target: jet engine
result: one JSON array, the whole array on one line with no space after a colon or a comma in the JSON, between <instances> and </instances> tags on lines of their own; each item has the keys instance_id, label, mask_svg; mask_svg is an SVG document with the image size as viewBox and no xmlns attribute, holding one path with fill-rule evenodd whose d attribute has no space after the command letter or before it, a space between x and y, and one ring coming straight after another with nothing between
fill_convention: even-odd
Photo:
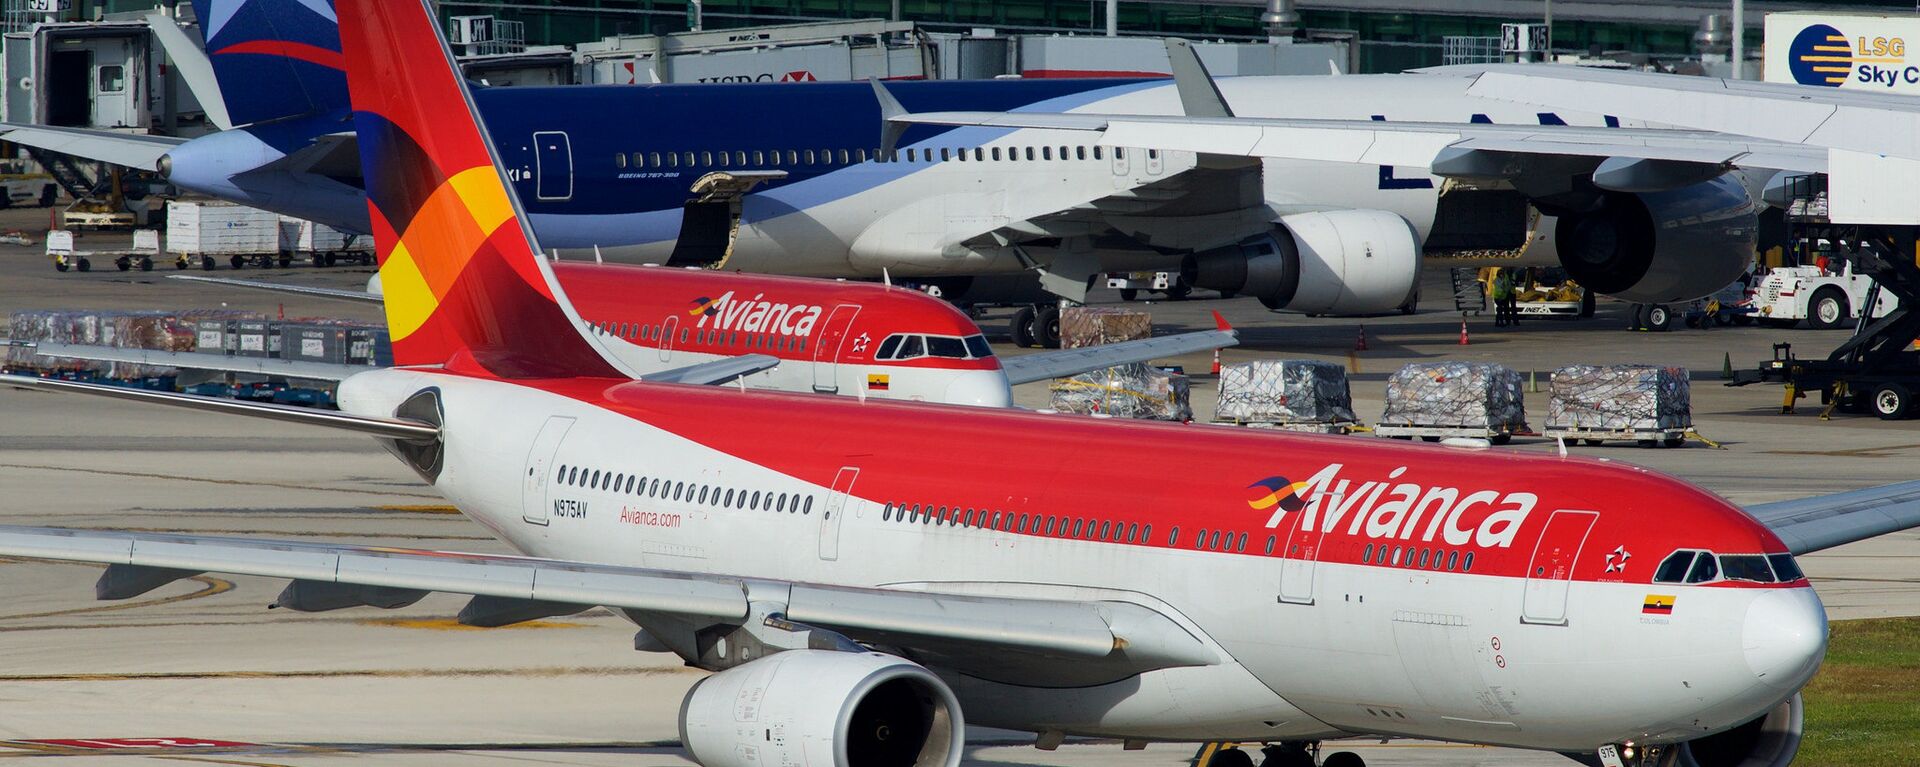
<instances>
[{"instance_id":1,"label":"jet engine","mask_svg":"<svg viewBox=\"0 0 1920 767\"><path fill-rule=\"evenodd\" d=\"M1802 739L1804 711L1802 696L1797 692L1759 718L1733 729L1684 743L1668 751L1667 758L1661 761L1661 767L1788 767L1796 754Z\"/></svg>"},{"instance_id":2,"label":"jet engine","mask_svg":"<svg viewBox=\"0 0 1920 767\"><path fill-rule=\"evenodd\" d=\"M696 683L683 702L679 722L681 738L694 760L705 767L760 767L766 764L807 764L840 767L958 767L964 742L964 725L959 705L949 687L924 667L893 655L818 650L794 650L777 653L719 672Z\"/></svg>"},{"instance_id":3,"label":"jet engine","mask_svg":"<svg viewBox=\"0 0 1920 767\"><path fill-rule=\"evenodd\" d=\"M1608 191L1593 210L1564 214L1558 223L1555 243L1561 263L1576 282L1599 293L1638 303L1677 303L1708 295L1740 277L1753 260L1758 230L1757 208L1744 187L1731 173L1672 191L1629 193Z\"/></svg>"},{"instance_id":4,"label":"jet engine","mask_svg":"<svg viewBox=\"0 0 1920 767\"><path fill-rule=\"evenodd\" d=\"M1254 296L1270 309L1317 314L1359 315L1392 312L1409 305L1418 285L1420 248L1411 225L1395 213L1376 210L1340 210L1280 216L1271 232L1250 238L1235 245L1198 252L1185 258L1181 272L1185 282L1195 287Z\"/></svg>"}]
</instances>

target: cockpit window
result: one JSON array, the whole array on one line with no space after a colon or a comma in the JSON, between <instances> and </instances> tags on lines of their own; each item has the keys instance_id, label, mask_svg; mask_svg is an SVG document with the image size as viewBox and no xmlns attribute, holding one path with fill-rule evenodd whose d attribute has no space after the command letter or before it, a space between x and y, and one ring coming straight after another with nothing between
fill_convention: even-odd
<instances>
[{"instance_id":1,"label":"cockpit window","mask_svg":"<svg viewBox=\"0 0 1920 767\"><path fill-rule=\"evenodd\" d=\"M976 335L964 337L902 334L895 334L884 339L876 351L875 360L905 360L928 356L951 359L977 359L991 357L992 351L984 336Z\"/></svg>"},{"instance_id":2,"label":"cockpit window","mask_svg":"<svg viewBox=\"0 0 1920 767\"><path fill-rule=\"evenodd\" d=\"M911 359L925 356L924 342L921 336L906 336L893 359Z\"/></svg>"},{"instance_id":3,"label":"cockpit window","mask_svg":"<svg viewBox=\"0 0 1920 767\"><path fill-rule=\"evenodd\" d=\"M1801 580L1805 577L1791 554L1774 554L1767 557L1775 574L1780 582L1787 583Z\"/></svg>"},{"instance_id":4,"label":"cockpit window","mask_svg":"<svg viewBox=\"0 0 1920 767\"><path fill-rule=\"evenodd\" d=\"M962 339L956 337L928 336L927 341L928 354L934 357L958 359L965 359L968 355L966 346Z\"/></svg>"},{"instance_id":5,"label":"cockpit window","mask_svg":"<svg viewBox=\"0 0 1920 767\"><path fill-rule=\"evenodd\" d=\"M1772 583L1775 579L1764 555L1721 555L1719 559L1721 569L1728 580L1738 580L1762 583Z\"/></svg>"},{"instance_id":6,"label":"cockpit window","mask_svg":"<svg viewBox=\"0 0 1920 767\"><path fill-rule=\"evenodd\" d=\"M1682 583L1690 566L1699 552L1688 550L1681 550L1673 553L1663 561L1656 571L1653 581L1657 583Z\"/></svg>"},{"instance_id":7,"label":"cockpit window","mask_svg":"<svg viewBox=\"0 0 1920 767\"><path fill-rule=\"evenodd\" d=\"M1710 554L1704 554L1696 558L1685 582L1690 583L1701 583L1713 580L1719 576L1719 570L1715 557Z\"/></svg>"},{"instance_id":8,"label":"cockpit window","mask_svg":"<svg viewBox=\"0 0 1920 767\"><path fill-rule=\"evenodd\" d=\"M986 358L992 356L992 351L988 342L984 335L976 334L965 338L964 342L970 355L975 358Z\"/></svg>"}]
</instances>

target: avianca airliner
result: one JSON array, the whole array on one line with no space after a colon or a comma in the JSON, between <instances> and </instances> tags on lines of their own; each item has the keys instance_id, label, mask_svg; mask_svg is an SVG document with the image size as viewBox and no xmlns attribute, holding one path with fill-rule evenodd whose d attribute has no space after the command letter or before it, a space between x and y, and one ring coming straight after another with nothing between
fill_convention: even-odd
<instances>
[{"instance_id":1,"label":"avianca airliner","mask_svg":"<svg viewBox=\"0 0 1920 767\"><path fill-rule=\"evenodd\" d=\"M24 378L7 382L298 421L372 435L465 513L524 556L504 557L233 538L0 527L0 555L108 563L97 593L121 599L203 571L291 578L276 603L295 610L406 606L432 590L474 595L461 620L490 626L606 605L636 622L636 649L673 653L714 673L693 687L680 711L680 730L692 758L709 767L958 765L967 723L1032 731L1043 748L1069 736L1276 743L1273 765L1358 765L1351 752L1324 755L1340 737L1408 736L1559 751L1596 764L1787 764L1799 742L1800 690L1818 667L1827 638L1824 611L1793 555L1920 524L1914 483L1747 510L1660 472L1601 461L1271 432L631 381L577 310L533 239L425 2L342 0L338 6L397 362L343 382L341 414ZM1143 454L1173 465L1157 483L1132 482ZM1246 764L1242 751L1214 764Z\"/></svg>"}]
</instances>

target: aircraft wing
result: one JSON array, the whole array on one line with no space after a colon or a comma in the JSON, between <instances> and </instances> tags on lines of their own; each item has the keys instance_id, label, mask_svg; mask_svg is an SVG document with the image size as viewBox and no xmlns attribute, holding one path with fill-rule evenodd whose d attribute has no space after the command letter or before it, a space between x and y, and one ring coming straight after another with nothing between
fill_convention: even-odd
<instances>
[{"instance_id":1,"label":"aircraft wing","mask_svg":"<svg viewBox=\"0 0 1920 767\"><path fill-rule=\"evenodd\" d=\"M351 365L273 358L192 352L182 352L44 342L36 342L36 353L43 356L101 362L120 362L182 369L203 370L327 381L338 381L371 368L365 365Z\"/></svg>"},{"instance_id":2,"label":"aircraft wing","mask_svg":"<svg viewBox=\"0 0 1920 767\"><path fill-rule=\"evenodd\" d=\"M761 354L746 354L642 375L639 380L652 382L700 385L715 385L727 383L740 378L777 367L780 361L777 357Z\"/></svg>"},{"instance_id":3,"label":"aircraft wing","mask_svg":"<svg viewBox=\"0 0 1920 767\"><path fill-rule=\"evenodd\" d=\"M1920 480L1860 490L1746 507L1747 511L1772 529L1796 556L1888 533L1920 526Z\"/></svg>"},{"instance_id":4,"label":"aircraft wing","mask_svg":"<svg viewBox=\"0 0 1920 767\"><path fill-rule=\"evenodd\" d=\"M1191 352L1230 347L1238 344L1238 332L1221 321L1219 328L1215 330L1149 338L1119 343L1022 355L1002 359L1001 364L1011 384L1016 384L1065 377L1116 366L1165 358Z\"/></svg>"},{"instance_id":5,"label":"aircraft wing","mask_svg":"<svg viewBox=\"0 0 1920 767\"><path fill-rule=\"evenodd\" d=\"M312 594L357 587L413 595L395 604L409 604L425 592L446 592L533 605L566 606L544 614L567 614L598 605L708 625L740 624L749 614L749 589L759 602L778 595L784 620L904 647L926 646L947 654L953 647L972 648L977 653L1012 651L1068 660L1115 662L1137 671L1219 663L1219 655L1163 614L1131 603L1039 600L893 589L830 587L550 559L224 537L0 526L0 556L108 564L95 590L100 599L125 599L203 572L291 579Z\"/></svg>"},{"instance_id":6,"label":"aircraft wing","mask_svg":"<svg viewBox=\"0 0 1920 767\"><path fill-rule=\"evenodd\" d=\"M439 427L432 423L400 418L381 418L355 415L343 412L108 385L14 375L0 375L0 384L25 389L87 394L205 411L249 416L285 422L345 430L382 438L410 441L434 441L439 439Z\"/></svg>"},{"instance_id":7,"label":"aircraft wing","mask_svg":"<svg viewBox=\"0 0 1920 767\"><path fill-rule=\"evenodd\" d=\"M1826 172L1828 154L1821 149L1766 139L1742 139L1714 132L1659 129L1367 121L1278 118L970 112L936 112L904 115L892 118L903 123L954 126L1074 130L1100 133L1099 145L1184 151L1219 155L1420 167L1432 167L1445 151L1616 158L1807 172Z\"/></svg>"},{"instance_id":8,"label":"aircraft wing","mask_svg":"<svg viewBox=\"0 0 1920 767\"><path fill-rule=\"evenodd\" d=\"M1470 75L1475 80L1466 93L1476 97L1562 109L1600 112L1626 118L1794 144L1920 159L1920 102L1909 96L1848 91L1832 88L1549 65L1488 65L1425 70L1439 74Z\"/></svg>"},{"instance_id":9,"label":"aircraft wing","mask_svg":"<svg viewBox=\"0 0 1920 767\"><path fill-rule=\"evenodd\" d=\"M35 148L147 171L156 171L159 158L180 144L185 143L185 139L97 130L11 123L0 123L0 139Z\"/></svg>"}]
</instances>

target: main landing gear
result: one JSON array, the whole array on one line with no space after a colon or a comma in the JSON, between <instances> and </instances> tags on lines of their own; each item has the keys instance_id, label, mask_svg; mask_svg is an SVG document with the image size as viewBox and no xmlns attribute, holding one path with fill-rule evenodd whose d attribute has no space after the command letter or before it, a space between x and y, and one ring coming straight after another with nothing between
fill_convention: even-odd
<instances>
[{"instance_id":1,"label":"main landing gear","mask_svg":"<svg viewBox=\"0 0 1920 767\"><path fill-rule=\"evenodd\" d=\"M1261 746L1259 750L1261 757L1258 767L1344 767L1365 767L1365 762L1359 755L1352 752L1340 751L1321 756L1321 748L1318 742L1288 741ZM1232 744L1210 744L1202 751L1212 750L1203 767L1256 767L1253 757L1243 746Z\"/></svg>"}]
</instances>

